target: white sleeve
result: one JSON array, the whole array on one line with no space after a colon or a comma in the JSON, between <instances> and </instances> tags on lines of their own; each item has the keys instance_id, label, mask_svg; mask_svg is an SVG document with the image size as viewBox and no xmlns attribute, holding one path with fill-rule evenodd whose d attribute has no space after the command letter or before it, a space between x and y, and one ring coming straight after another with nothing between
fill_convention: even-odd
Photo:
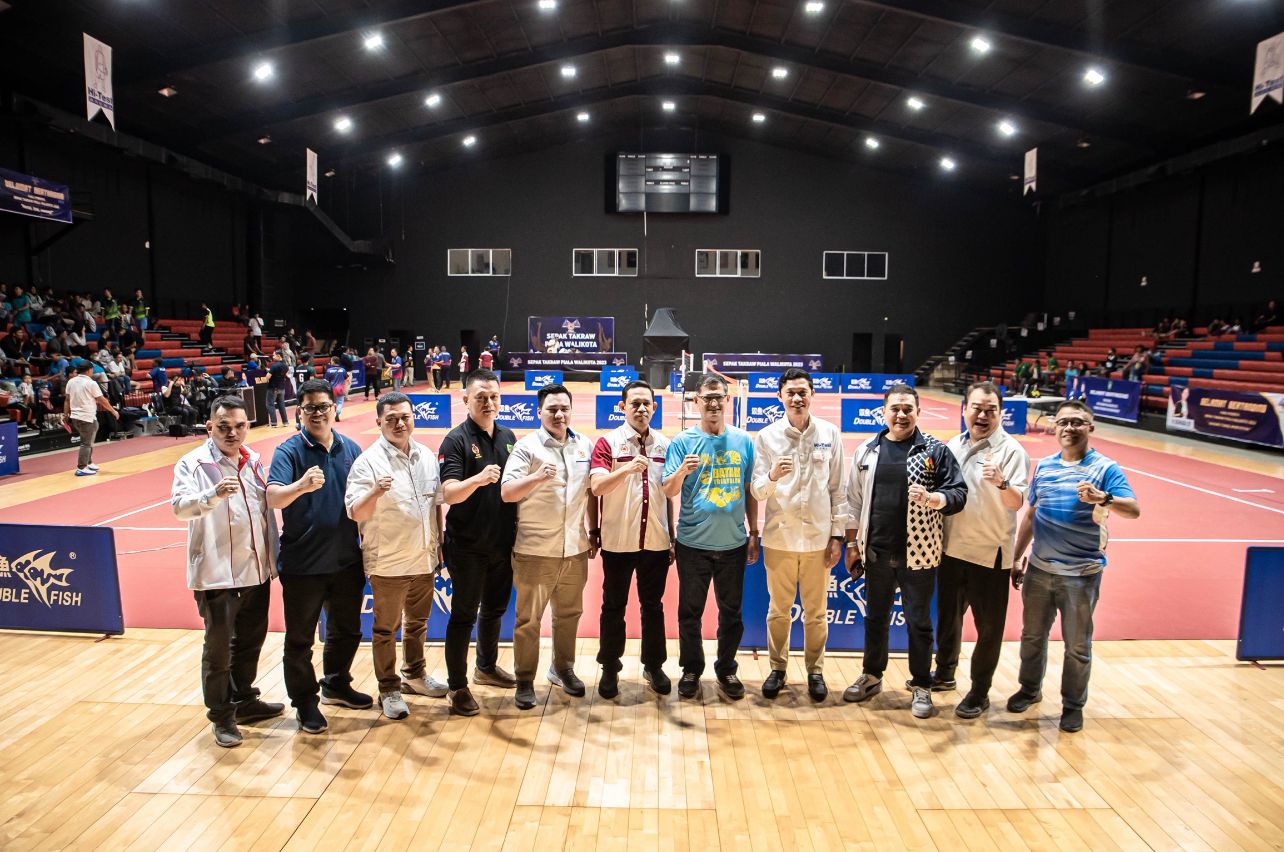
<instances>
[{"instance_id":1,"label":"white sleeve","mask_svg":"<svg viewBox=\"0 0 1284 852\"><path fill-rule=\"evenodd\" d=\"M373 469L368 459L359 456L349 471L344 499L345 513L351 518L354 505L366 495L374 487L375 477Z\"/></svg>"},{"instance_id":2,"label":"white sleeve","mask_svg":"<svg viewBox=\"0 0 1284 852\"><path fill-rule=\"evenodd\" d=\"M519 440L515 445L506 462L501 479L501 485L523 478L530 473L532 454L527 443Z\"/></svg>"},{"instance_id":3,"label":"white sleeve","mask_svg":"<svg viewBox=\"0 0 1284 852\"><path fill-rule=\"evenodd\" d=\"M181 459L175 466L171 498L171 505L176 519L187 521L198 519L208 513L221 501L216 495L217 483L210 485L206 484L206 477L200 469L200 465Z\"/></svg>"}]
</instances>

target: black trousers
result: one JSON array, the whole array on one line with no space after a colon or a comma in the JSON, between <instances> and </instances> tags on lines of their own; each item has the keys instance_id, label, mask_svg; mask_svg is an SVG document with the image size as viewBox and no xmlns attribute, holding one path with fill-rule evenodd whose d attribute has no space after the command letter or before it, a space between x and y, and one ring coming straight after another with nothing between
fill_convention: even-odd
<instances>
[{"instance_id":1,"label":"black trousers","mask_svg":"<svg viewBox=\"0 0 1284 852\"><path fill-rule=\"evenodd\" d=\"M212 345L212 337L214 329L213 326L203 325L200 330L198 337L200 342L207 347Z\"/></svg>"},{"instance_id":2,"label":"black trousers","mask_svg":"<svg viewBox=\"0 0 1284 852\"><path fill-rule=\"evenodd\" d=\"M452 586L450 618L446 629L445 652L449 689L461 689L468 685L467 658L469 644L476 624L476 667L485 670L493 669L497 660L501 620L509 606L513 585L511 550L482 553L450 547L447 553L447 567Z\"/></svg>"},{"instance_id":3,"label":"black trousers","mask_svg":"<svg viewBox=\"0 0 1284 852\"><path fill-rule=\"evenodd\" d=\"M257 673L259 655L266 636L271 581L256 586L193 592L205 626L201 671L203 696L208 718L214 722L234 720L235 705L259 696L259 690L253 686Z\"/></svg>"},{"instance_id":4,"label":"black trousers","mask_svg":"<svg viewBox=\"0 0 1284 852\"><path fill-rule=\"evenodd\" d=\"M179 418L182 424L187 427L195 426L199 412L193 406L182 404L172 404L166 407L166 413Z\"/></svg>"},{"instance_id":5,"label":"black trousers","mask_svg":"<svg viewBox=\"0 0 1284 852\"><path fill-rule=\"evenodd\" d=\"M338 689L352 682L350 668L361 641L360 613L364 595L365 577L362 567L358 565L327 574L284 574L280 575L286 629L283 647L283 668L285 685L293 707L299 708L317 705L319 685ZM322 658L323 677L318 681L311 661L320 613L324 609L326 616L326 629Z\"/></svg>"},{"instance_id":6,"label":"black trousers","mask_svg":"<svg viewBox=\"0 0 1284 852\"><path fill-rule=\"evenodd\" d=\"M602 551L603 582L602 609L600 619L600 648L596 661L607 671L619 672L626 639L625 615L630 587L635 571L637 576L637 592L640 605L642 638L641 661L644 668L658 668L667 660L667 652L662 598L664 594L669 570L669 551L642 551L622 553Z\"/></svg>"},{"instance_id":7,"label":"black trousers","mask_svg":"<svg viewBox=\"0 0 1284 852\"><path fill-rule=\"evenodd\" d=\"M366 372L366 382L364 394L364 399L369 399L372 390L376 398L380 395L382 384L381 370L375 369L368 369Z\"/></svg>"},{"instance_id":8,"label":"black trousers","mask_svg":"<svg viewBox=\"0 0 1284 852\"><path fill-rule=\"evenodd\" d=\"M727 550L711 550L689 547L679 542L676 546L679 583L679 606L678 610L680 653L679 663L684 673L702 674L705 666L701 621L708 597L709 586L712 581L718 611L717 654L714 670L718 676L735 674L739 666L735 658L743 633L742 604L747 544Z\"/></svg>"},{"instance_id":9,"label":"black trousers","mask_svg":"<svg viewBox=\"0 0 1284 852\"><path fill-rule=\"evenodd\" d=\"M865 594L867 606L865 621L865 647L863 659L863 672L882 678L887 666L890 622L897 587L901 592L901 601L908 633L908 655L910 672L914 686L930 687L933 632L931 609L937 569L909 569L902 560L881 560L865 563Z\"/></svg>"},{"instance_id":10,"label":"black trousers","mask_svg":"<svg viewBox=\"0 0 1284 852\"><path fill-rule=\"evenodd\" d=\"M954 680L959 657L964 613L970 605L978 636L971 662L972 689L982 692L989 691L999 660L1009 597L1010 572L1001 565L1001 552L996 554L994 567L988 567L945 556L938 570L937 583L937 637L936 676L944 680Z\"/></svg>"}]
</instances>

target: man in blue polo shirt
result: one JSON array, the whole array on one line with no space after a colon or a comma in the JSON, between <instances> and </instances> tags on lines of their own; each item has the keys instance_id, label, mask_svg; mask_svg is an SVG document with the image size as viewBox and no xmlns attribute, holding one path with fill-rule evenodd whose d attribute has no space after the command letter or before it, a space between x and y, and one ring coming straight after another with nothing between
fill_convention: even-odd
<instances>
[{"instance_id":1,"label":"man in blue polo shirt","mask_svg":"<svg viewBox=\"0 0 1284 852\"><path fill-rule=\"evenodd\" d=\"M1140 506L1120 465L1088 446L1094 428L1092 412L1082 400L1067 400L1058 407L1054 422L1060 452L1039 460L1030 482L1027 509L1017 534L1012 575L1013 587L1022 588L1023 624L1020 654L1019 691L1009 698L1007 710L1020 713L1041 700L1041 685L1046 669L1049 631L1059 612L1065 649L1061 689L1063 706L1059 729L1071 733L1081 730L1091 668L1092 621L1105 565L1106 518L1112 511L1124 518L1139 518ZM1033 540L1033 549L1026 563L1021 557Z\"/></svg>"},{"instance_id":2,"label":"man in blue polo shirt","mask_svg":"<svg viewBox=\"0 0 1284 852\"><path fill-rule=\"evenodd\" d=\"M167 372L163 364L162 359L158 358L154 360L154 365L148 374L153 384L152 393L161 393L164 389L168 381Z\"/></svg>"},{"instance_id":3,"label":"man in blue polo shirt","mask_svg":"<svg viewBox=\"0 0 1284 852\"><path fill-rule=\"evenodd\" d=\"M347 515L343 502L349 471L362 450L355 442L332 430L336 414L332 386L324 380L308 380L299 389L301 430L276 448L268 477L267 500L269 507L282 510L283 523L278 564L282 587L286 632L283 651L284 681L302 731L320 734L328 725L318 706L318 690L321 703L366 710L374 704L371 696L352 689L350 667L361 640L360 613L365 584L357 525ZM323 678L318 682L312 664L312 648L322 607L326 612L326 633L323 655Z\"/></svg>"},{"instance_id":4,"label":"man in blue polo shirt","mask_svg":"<svg viewBox=\"0 0 1284 852\"><path fill-rule=\"evenodd\" d=\"M679 581L678 611L681 676L678 687L680 696L691 699L699 693L699 680L705 665L701 621L712 580L719 613L715 670L718 688L730 701L744 697L744 688L736 674L738 666L735 657L744 630L741 612L745 567L758 559L758 505L750 490L754 460L754 444L747 432L725 423L725 411L733 403L726 380L715 374L703 375L697 393L701 414L700 424L681 432L671 442L667 453L661 490L667 498L681 494L681 509L677 531L676 557Z\"/></svg>"}]
</instances>

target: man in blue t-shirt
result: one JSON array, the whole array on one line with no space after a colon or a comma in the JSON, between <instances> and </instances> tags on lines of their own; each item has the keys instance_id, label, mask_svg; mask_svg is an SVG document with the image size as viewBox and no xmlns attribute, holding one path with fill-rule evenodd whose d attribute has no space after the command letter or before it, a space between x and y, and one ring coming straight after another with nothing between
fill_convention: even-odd
<instances>
[{"instance_id":1,"label":"man in blue t-shirt","mask_svg":"<svg viewBox=\"0 0 1284 852\"><path fill-rule=\"evenodd\" d=\"M324 379L331 384L335 405L335 422L339 422L345 401L349 375L348 371L341 362L339 354L333 354L330 359L330 363L325 370Z\"/></svg>"},{"instance_id":2,"label":"man in blue t-shirt","mask_svg":"<svg viewBox=\"0 0 1284 852\"><path fill-rule=\"evenodd\" d=\"M683 698L696 697L705 664L701 622L712 580L719 613L717 658L714 665L719 690L731 701L744 697L744 688L737 676L736 654L743 632L741 609L745 566L757 560L759 551L758 506L750 491L754 461L753 441L745 431L725 424L725 411L733 402L727 382L717 375L703 375L696 396L701 412L700 424L678 434L669 445L661 487L666 498L682 494L676 548L679 582L678 610L681 676L677 690Z\"/></svg>"},{"instance_id":3,"label":"man in blue t-shirt","mask_svg":"<svg viewBox=\"0 0 1284 852\"><path fill-rule=\"evenodd\" d=\"M162 393L167 383L167 372L160 358L154 360L154 365L148 374L153 383L152 393Z\"/></svg>"},{"instance_id":4,"label":"man in blue t-shirt","mask_svg":"<svg viewBox=\"0 0 1284 852\"><path fill-rule=\"evenodd\" d=\"M1024 613L1020 654L1019 689L1007 702L1009 712L1022 712L1042 699L1041 686L1046 669L1048 636L1054 620L1060 612L1065 653L1063 666L1061 730L1072 733L1081 730L1091 668L1092 617L1099 595L1102 572L1105 566L1106 518L1112 511L1125 518L1136 519L1140 514L1139 504L1120 465L1088 446L1094 428L1092 411L1080 400L1067 400L1058 407L1054 423L1061 452L1038 461L1030 483L1027 509L1017 533L1012 570L1012 585L1021 589ZM1027 561L1021 558L1033 540L1033 549Z\"/></svg>"}]
</instances>

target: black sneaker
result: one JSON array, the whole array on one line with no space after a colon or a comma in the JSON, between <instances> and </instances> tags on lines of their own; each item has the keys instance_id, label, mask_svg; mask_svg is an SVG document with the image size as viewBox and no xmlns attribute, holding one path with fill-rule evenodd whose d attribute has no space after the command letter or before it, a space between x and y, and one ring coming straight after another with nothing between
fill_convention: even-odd
<instances>
[{"instance_id":1,"label":"black sneaker","mask_svg":"<svg viewBox=\"0 0 1284 852\"><path fill-rule=\"evenodd\" d=\"M235 722L246 724L280 716L284 711L284 704L272 702L265 702L256 697L236 704Z\"/></svg>"},{"instance_id":2,"label":"black sneaker","mask_svg":"<svg viewBox=\"0 0 1284 852\"><path fill-rule=\"evenodd\" d=\"M933 673L931 681L930 691L934 693L940 692L953 691L957 690L957 681L953 679L942 679ZM912 691L913 687L912 680L906 680L905 685L906 689Z\"/></svg>"},{"instance_id":3,"label":"black sneaker","mask_svg":"<svg viewBox=\"0 0 1284 852\"><path fill-rule=\"evenodd\" d=\"M988 695L971 690L955 708L955 715L964 719L974 719L980 716L990 705Z\"/></svg>"},{"instance_id":4,"label":"black sneaker","mask_svg":"<svg viewBox=\"0 0 1284 852\"><path fill-rule=\"evenodd\" d=\"M372 708L374 703L373 696L359 692L352 688L350 684L344 684L340 686L330 687L322 685L320 689L320 700L322 704L342 706L352 709L364 710Z\"/></svg>"},{"instance_id":5,"label":"black sneaker","mask_svg":"<svg viewBox=\"0 0 1284 852\"><path fill-rule=\"evenodd\" d=\"M822 674L818 673L814 673L808 675L808 694L812 701L817 702L824 701L828 695L828 689Z\"/></svg>"},{"instance_id":6,"label":"black sneaker","mask_svg":"<svg viewBox=\"0 0 1284 852\"><path fill-rule=\"evenodd\" d=\"M296 709L296 714L299 727L303 732L311 734L318 734L328 730L328 723L316 704L311 704Z\"/></svg>"},{"instance_id":7,"label":"black sneaker","mask_svg":"<svg viewBox=\"0 0 1284 852\"><path fill-rule=\"evenodd\" d=\"M1083 714L1082 709L1075 709L1063 708L1059 723L1059 727L1061 731L1069 733L1075 733L1081 731L1083 727Z\"/></svg>"},{"instance_id":8,"label":"black sneaker","mask_svg":"<svg viewBox=\"0 0 1284 852\"><path fill-rule=\"evenodd\" d=\"M233 748L242 744L243 738L235 722L231 719L219 722L212 723L213 734L217 745L224 748Z\"/></svg>"},{"instance_id":9,"label":"black sneaker","mask_svg":"<svg viewBox=\"0 0 1284 852\"><path fill-rule=\"evenodd\" d=\"M661 668L657 667L655 668L645 668L643 672L643 677L645 681L655 693L662 695L666 695L670 693L672 689L672 683L670 679Z\"/></svg>"},{"instance_id":10,"label":"black sneaker","mask_svg":"<svg viewBox=\"0 0 1284 852\"><path fill-rule=\"evenodd\" d=\"M449 712L456 715L467 716L478 715L480 708L467 686L457 690L451 690L448 694Z\"/></svg>"},{"instance_id":11,"label":"black sneaker","mask_svg":"<svg viewBox=\"0 0 1284 852\"><path fill-rule=\"evenodd\" d=\"M1042 698L1041 692L1028 693L1022 689L1015 693L1008 699L1006 707L1008 712L1019 713L1023 712L1033 705L1040 702Z\"/></svg>"},{"instance_id":12,"label":"black sneaker","mask_svg":"<svg viewBox=\"0 0 1284 852\"><path fill-rule=\"evenodd\" d=\"M551 684L562 687L566 694L576 697L581 697L585 695L586 691L584 683L570 667L559 672L551 668L546 675Z\"/></svg>"},{"instance_id":13,"label":"black sneaker","mask_svg":"<svg viewBox=\"0 0 1284 852\"><path fill-rule=\"evenodd\" d=\"M746 693L743 685L739 678L734 674L727 674L725 675L718 675L716 679L719 691L728 699L733 701L742 699Z\"/></svg>"},{"instance_id":14,"label":"black sneaker","mask_svg":"<svg viewBox=\"0 0 1284 852\"><path fill-rule=\"evenodd\" d=\"M762 684L762 695L768 699L775 699L779 694L785 683L785 672L780 670L772 670Z\"/></svg>"},{"instance_id":15,"label":"black sneaker","mask_svg":"<svg viewBox=\"0 0 1284 852\"><path fill-rule=\"evenodd\" d=\"M524 710L534 708L537 702L532 681L517 680L516 683L515 703L518 708Z\"/></svg>"},{"instance_id":16,"label":"black sneaker","mask_svg":"<svg viewBox=\"0 0 1284 852\"><path fill-rule=\"evenodd\" d=\"M597 691L602 698L609 699L615 698L619 693L619 682L618 673L614 671L603 670L598 682Z\"/></svg>"},{"instance_id":17,"label":"black sneaker","mask_svg":"<svg viewBox=\"0 0 1284 852\"><path fill-rule=\"evenodd\" d=\"M692 672L684 672L681 677L678 684L678 691L680 696L684 698L694 698L700 693L700 676Z\"/></svg>"}]
</instances>

